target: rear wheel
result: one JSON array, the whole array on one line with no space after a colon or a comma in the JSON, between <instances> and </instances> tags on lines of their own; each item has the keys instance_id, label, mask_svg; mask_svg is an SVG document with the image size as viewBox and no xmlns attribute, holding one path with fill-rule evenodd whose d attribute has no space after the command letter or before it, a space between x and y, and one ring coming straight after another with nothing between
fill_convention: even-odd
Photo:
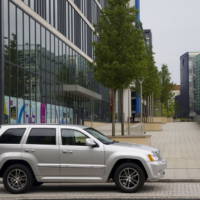
<instances>
[{"instance_id":1,"label":"rear wheel","mask_svg":"<svg viewBox=\"0 0 200 200\"><path fill-rule=\"evenodd\" d=\"M3 175L3 182L5 189L11 193L17 194L26 192L31 188L33 181L33 177L32 173L30 169L24 165L20 164L15 164L10 166L9 166Z\"/></svg>"},{"instance_id":2,"label":"rear wheel","mask_svg":"<svg viewBox=\"0 0 200 200\"><path fill-rule=\"evenodd\" d=\"M144 172L141 167L136 164L132 163L126 163L121 165L117 168L117 169L114 175L114 179L117 186L120 190L124 192L131 193L138 191L144 184L145 180L145 176Z\"/></svg>"}]
</instances>

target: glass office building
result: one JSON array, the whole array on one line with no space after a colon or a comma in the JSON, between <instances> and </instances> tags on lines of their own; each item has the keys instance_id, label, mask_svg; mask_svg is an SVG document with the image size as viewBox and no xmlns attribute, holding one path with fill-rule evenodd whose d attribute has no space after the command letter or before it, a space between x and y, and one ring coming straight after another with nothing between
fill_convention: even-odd
<instances>
[{"instance_id":1,"label":"glass office building","mask_svg":"<svg viewBox=\"0 0 200 200\"><path fill-rule=\"evenodd\" d=\"M195 116L195 92L194 94L195 88L195 84L194 80L195 74L195 59L200 53L198 52L187 52L181 56L180 59L180 72L181 82L180 99L179 97L180 102L179 102L181 106L180 111L180 117L187 118L194 118Z\"/></svg>"},{"instance_id":2,"label":"glass office building","mask_svg":"<svg viewBox=\"0 0 200 200\"><path fill-rule=\"evenodd\" d=\"M106 4L106 0L2 0L0 4L1 13L0 18L1 22L0 65L0 117L1 122L10 124L31 123L76 123L81 124L84 120L105 121L109 121L110 115L109 90L95 81L91 67L94 57L92 42L98 38L94 32L94 26L98 21L100 11Z\"/></svg>"},{"instance_id":3,"label":"glass office building","mask_svg":"<svg viewBox=\"0 0 200 200\"><path fill-rule=\"evenodd\" d=\"M194 72L194 95L195 109L195 113L198 115L200 115L200 55L198 55L195 57Z\"/></svg>"}]
</instances>

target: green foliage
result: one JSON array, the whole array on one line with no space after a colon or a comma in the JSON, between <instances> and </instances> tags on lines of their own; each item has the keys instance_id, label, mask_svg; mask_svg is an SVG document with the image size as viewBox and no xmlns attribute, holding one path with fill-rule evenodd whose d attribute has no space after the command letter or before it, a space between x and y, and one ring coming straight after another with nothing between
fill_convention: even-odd
<instances>
[{"instance_id":1,"label":"green foliage","mask_svg":"<svg viewBox=\"0 0 200 200\"><path fill-rule=\"evenodd\" d=\"M105 86L115 90L122 89L128 87L131 82L136 78L136 75L143 71L145 52L145 48L143 36L141 31L134 25L136 17L136 11L132 8L129 7L129 0L108 0L108 6L102 11L100 19L98 24L96 27L96 32L98 36L98 41L94 43L96 60L95 61L94 70L96 79L101 82Z\"/></svg>"},{"instance_id":2,"label":"green foliage","mask_svg":"<svg viewBox=\"0 0 200 200\"><path fill-rule=\"evenodd\" d=\"M144 56L143 63L144 67L142 69L138 74L137 72L136 80L143 80L143 96L146 97L153 95L155 100L160 98L161 88L161 84L159 72L157 67L155 64L155 63L152 51L147 47L146 52L145 51L146 55ZM136 89L139 94L140 91L140 87L139 82L136 82Z\"/></svg>"},{"instance_id":3,"label":"green foliage","mask_svg":"<svg viewBox=\"0 0 200 200\"><path fill-rule=\"evenodd\" d=\"M162 108L162 115L168 117L173 117L175 114L175 103L173 99L172 98L170 99L169 100L167 105L164 105L163 103Z\"/></svg>"},{"instance_id":4,"label":"green foliage","mask_svg":"<svg viewBox=\"0 0 200 200\"><path fill-rule=\"evenodd\" d=\"M147 58L146 71L144 79L144 96L146 96L146 97L153 94L155 99L159 98L160 96L161 88L161 84L159 76L159 72L155 64L152 52L149 50L147 53Z\"/></svg>"},{"instance_id":5,"label":"green foliage","mask_svg":"<svg viewBox=\"0 0 200 200\"><path fill-rule=\"evenodd\" d=\"M161 70L160 72L161 88L161 95L160 100L162 104L167 105L169 100L172 98L172 93L173 83L171 81L171 77L169 72L168 67L167 65L163 65Z\"/></svg>"},{"instance_id":6,"label":"green foliage","mask_svg":"<svg viewBox=\"0 0 200 200\"><path fill-rule=\"evenodd\" d=\"M170 73L167 65L163 65L160 72L161 89L161 93L160 100L162 106L161 109L162 115L168 116L173 116L174 114L175 105L174 104L172 91L173 87L173 82L172 84Z\"/></svg>"}]
</instances>

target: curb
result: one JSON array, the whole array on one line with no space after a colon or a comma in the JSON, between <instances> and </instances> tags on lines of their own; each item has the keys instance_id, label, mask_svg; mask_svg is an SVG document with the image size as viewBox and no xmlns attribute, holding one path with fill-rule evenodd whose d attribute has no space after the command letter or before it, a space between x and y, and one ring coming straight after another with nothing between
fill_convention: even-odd
<instances>
[{"instance_id":1,"label":"curb","mask_svg":"<svg viewBox=\"0 0 200 200\"><path fill-rule=\"evenodd\" d=\"M153 183L200 183L200 179L160 179L162 180L154 181L148 181L146 182ZM3 184L3 182L1 178L0 180L0 184Z\"/></svg>"},{"instance_id":2,"label":"curb","mask_svg":"<svg viewBox=\"0 0 200 200\"><path fill-rule=\"evenodd\" d=\"M200 179L162 179L154 182L163 183L161 182L165 183L169 182L170 183L177 183L175 182L179 183L183 182L181 183L200 183Z\"/></svg>"},{"instance_id":3,"label":"curb","mask_svg":"<svg viewBox=\"0 0 200 200\"><path fill-rule=\"evenodd\" d=\"M107 197L103 198L105 197L97 198L99 197L95 198L80 198L76 197L74 198L62 198L50 199L45 198L37 199L38 200L200 200L200 198L189 198L189 199L185 197L135 197L135 198L133 197L129 198L125 197L119 198L111 198ZM28 199L22 199L25 200L36 200L34 199L26 198ZM17 198L16 198L15 200L22 200Z\"/></svg>"}]
</instances>

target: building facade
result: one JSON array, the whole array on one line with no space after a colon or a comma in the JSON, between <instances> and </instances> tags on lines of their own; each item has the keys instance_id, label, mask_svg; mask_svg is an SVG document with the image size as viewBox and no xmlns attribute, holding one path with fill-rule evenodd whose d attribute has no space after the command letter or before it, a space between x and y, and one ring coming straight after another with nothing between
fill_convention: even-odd
<instances>
[{"instance_id":1,"label":"building facade","mask_svg":"<svg viewBox=\"0 0 200 200\"><path fill-rule=\"evenodd\" d=\"M179 101L180 105L181 105L180 114L181 117L190 118L194 118L195 116L195 92L194 94L195 88L194 82L195 72L195 57L200 54L199 52L187 52L180 57L180 65L181 85L181 89Z\"/></svg>"},{"instance_id":2,"label":"building facade","mask_svg":"<svg viewBox=\"0 0 200 200\"><path fill-rule=\"evenodd\" d=\"M81 123L85 120L110 121L110 115L109 90L100 85L94 78L93 73L90 67L93 62L94 54L92 43L97 37L94 32L94 26L98 21L101 9L106 5L106 0L92 0L88 1L82 0L4 0L0 2L0 17L1 30L0 47L0 123L9 123L13 124L20 123Z\"/></svg>"},{"instance_id":3,"label":"building facade","mask_svg":"<svg viewBox=\"0 0 200 200\"><path fill-rule=\"evenodd\" d=\"M194 77L194 98L195 102L194 104L194 108L196 115L200 116L200 55L198 55L195 57L194 72L195 76Z\"/></svg>"},{"instance_id":4,"label":"building facade","mask_svg":"<svg viewBox=\"0 0 200 200\"><path fill-rule=\"evenodd\" d=\"M144 30L145 41L147 46L148 46L151 51L152 51L153 47L152 40L152 33L150 29L145 29L147 30Z\"/></svg>"}]
</instances>

